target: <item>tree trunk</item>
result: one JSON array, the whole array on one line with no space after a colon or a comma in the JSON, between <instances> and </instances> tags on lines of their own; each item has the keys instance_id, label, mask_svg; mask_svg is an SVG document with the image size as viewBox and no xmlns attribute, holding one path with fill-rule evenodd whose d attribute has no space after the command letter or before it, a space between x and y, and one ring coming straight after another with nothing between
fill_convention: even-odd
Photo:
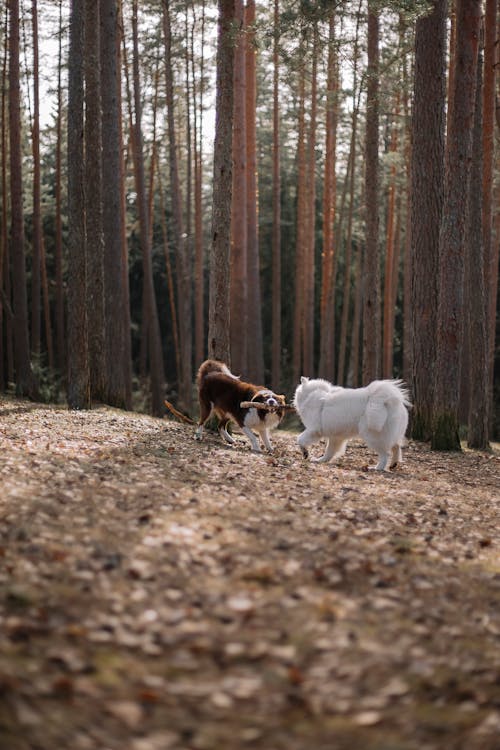
<instances>
[{"instance_id":1,"label":"tree trunk","mask_svg":"<svg viewBox=\"0 0 500 750\"><path fill-rule=\"evenodd\" d=\"M24 224L23 209L23 188L21 132L20 87L19 16L19 0L10 0L9 49L9 114L10 160L11 222L11 256L14 322L13 323L15 375L17 395L34 398L38 395L36 382L31 367L29 351L28 313L26 282Z\"/></svg>"},{"instance_id":2,"label":"tree trunk","mask_svg":"<svg viewBox=\"0 0 500 750\"><path fill-rule=\"evenodd\" d=\"M179 312L178 316L181 359L181 371L179 375L179 400L182 406L187 412L191 411L192 396L192 316L191 259L189 255L189 247L185 241L182 210L182 196L179 175L177 152L177 140L175 122L175 99L174 95L171 39L170 0L163 0L163 27L165 43L165 61L168 135L171 195L172 205L172 229L177 261L177 270L178 300Z\"/></svg>"},{"instance_id":3,"label":"tree trunk","mask_svg":"<svg viewBox=\"0 0 500 750\"><path fill-rule=\"evenodd\" d=\"M134 162L140 229L140 236L143 264L143 277L146 317L142 324L147 326L148 336L149 367L151 382L152 414L161 417L164 413L164 385L165 381L160 331L154 286L151 251L149 221L144 169L142 125L142 107L139 76L139 64L137 0L133 0L133 12L132 16L133 32L133 82L135 118L133 136Z\"/></svg>"},{"instance_id":4,"label":"tree trunk","mask_svg":"<svg viewBox=\"0 0 500 750\"><path fill-rule=\"evenodd\" d=\"M63 0L59 0L58 56L57 93L57 109L55 171L55 317L56 339L56 361L58 369L61 375L66 375L66 347L65 324L65 312L64 308L65 300L63 276L63 251L62 228L62 121L63 114L62 95L62 41L63 31L62 4Z\"/></svg>"},{"instance_id":5,"label":"tree trunk","mask_svg":"<svg viewBox=\"0 0 500 750\"><path fill-rule=\"evenodd\" d=\"M195 289L195 360L198 364L204 359L205 347L204 322L204 259L202 189L203 165L203 119L205 66L204 61L205 33L205 0L202 0L201 20L200 65L198 73L199 81L199 93L198 102L194 101L195 123L195 181L194 185L195 219L195 271L194 275ZM196 101L196 76L194 68L194 48L192 52L193 66L193 84L194 96ZM199 111L199 125L196 115Z\"/></svg>"},{"instance_id":6,"label":"tree trunk","mask_svg":"<svg viewBox=\"0 0 500 750\"><path fill-rule=\"evenodd\" d=\"M445 101L446 0L435 0L432 13L419 19L416 25L414 91L412 133L411 184L411 251L412 285L411 289L413 390L414 408L412 412L412 436L418 440L429 440L431 432L432 400L435 361L439 264L439 235L443 206Z\"/></svg>"},{"instance_id":7,"label":"tree trunk","mask_svg":"<svg viewBox=\"0 0 500 750\"><path fill-rule=\"evenodd\" d=\"M396 166L393 160L390 169L390 173L386 231L386 246L384 284L383 315L383 347L382 368L383 378L393 378L394 331L394 302L397 292L397 262L398 254L396 250L397 245L396 222L396 181L397 173ZM397 94L389 153L395 158L398 149L399 133L399 94Z\"/></svg>"},{"instance_id":8,"label":"tree trunk","mask_svg":"<svg viewBox=\"0 0 500 750\"><path fill-rule=\"evenodd\" d=\"M86 298L86 282L87 278L86 259L84 173L84 146L83 142L84 120L84 63L83 59L84 29L83 3L72 0L70 22L70 38L68 84L68 322L68 377L67 398L69 407L73 409L86 409L91 407L88 341L88 328Z\"/></svg>"},{"instance_id":9,"label":"tree trunk","mask_svg":"<svg viewBox=\"0 0 500 750\"><path fill-rule=\"evenodd\" d=\"M87 307L91 396L92 400L106 401L107 391L105 351L104 290L104 253L102 191L102 144L101 123L102 117L100 79L100 46L99 42L100 20L99 14L100 4L99 0L85 0L85 41L84 64L85 90L85 124L84 129L85 151L85 204L87 267Z\"/></svg>"},{"instance_id":10,"label":"tree trunk","mask_svg":"<svg viewBox=\"0 0 500 750\"><path fill-rule=\"evenodd\" d=\"M436 450L460 450L458 415L461 352L464 323L463 319L464 275L468 186L469 186L479 33L479 27L481 4L479 0L457 0L457 29L454 85L446 151L445 190L443 213L439 241L439 287L440 291L437 324L437 353L434 377L434 398L431 446Z\"/></svg>"},{"instance_id":11,"label":"tree trunk","mask_svg":"<svg viewBox=\"0 0 500 750\"><path fill-rule=\"evenodd\" d=\"M248 234L247 211L247 166L245 106L246 100L246 71L245 64L246 30L243 19L243 0L235 0L235 22L237 36L235 42L234 65L234 113L233 136L233 185L231 219L231 253L230 276L231 295L230 318L231 361L234 371L249 378L248 368L247 345L249 340L248 315L248 295L249 289L248 278L247 243Z\"/></svg>"},{"instance_id":12,"label":"tree trunk","mask_svg":"<svg viewBox=\"0 0 500 750\"><path fill-rule=\"evenodd\" d=\"M104 291L107 400L114 407L132 409L132 378L128 267L127 248L124 231L124 177L122 123L121 118L121 102L120 47L121 37L118 6L118 0L101 0L101 74L103 162L102 167L103 222L104 238Z\"/></svg>"},{"instance_id":13,"label":"tree trunk","mask_svg":"<svg viewBox=\"0 0 500 750\"><path fill-rule=\"evenodd\" d=\"M489 450L488 434L489 428L488 347L487 324L485 297L484 258L482 236L483 176L482 105L482 55L478 56L477 77L469 201L468 234L466 252L466 275L469 292L469 298L467 328L469 341L470 363L470 395L468 421L468 445L470 449Z\"/></svg>"},{"instance_id":14,"label":"tree trunk","mask_svg":"<svg viewBox=\"0 0 500 750\"><path fill-rule=\"evenodd\" d=\"M320 356L318 372L320 376L333 381L334 377L334 341L330 323L334 315L334 286L332 282L335 250L334 233L336 194L336 181L335 177L338 93L338 63L335 42L335 11L331 11L329 18L328 60L326 115L326 132L323 197L323 238L320 313Z\"/></svg>"},{"instance_id":15,"label":"tree trunk","mask_svg":"<svg viewBox=\"0 0 500 750\"><path fill-rule=\"evenodd\" d=\"M39 88L39 55L38 32L38 13L37 0L32 0L33 62L33 112L32 135L33 171L33 236L31 261L31 347L33 354L40 356L41 318L41 266L42 244L41 193L40 158L40 111Z\"/></svg>"},{"instance_id":16,"label":"tree trunk","mask_svg":"<svg viewBox=\"0 0 500 750\"><path fill-rule=\"evenodd\" d=\"M484 48L483 126L482 133L483 165L482 192L483 196L482 217L482 228L484 252L484 278L488 350L488 388L491 408L493 404L493 383L495 352L496 296L498 273L498 254L495 249L493 230L493 183L495 150L494 145L496 90L496 74L498 54L497 0L486 0L486 10L484 28L485 37ZM495 240L498 248L499 237Z\"/></svg>"},{"instance_id":17,"label":"tree trunk","mask_svg":"<svg viewBox=\"0 0 500 750\"><path fill-rule=\"evenodd\" d=\"M378 214L379 198L379 164L378 147L379 125L379 41L379 20L373 6L373 0L368 1L368 59L367 82L367 99L365 195L366 215L366 237L364 279L363 332L363 380L364 385L380 376L380 300L379 277L379 218Z\"/></svg>"},{"instance_id":18,"label":"tree trunk","mask_svg":"<svg viewBox=\"0 0 500 750\"><path fill-rule=\"evenodd\" d=\"M231 205L232 189L232 136L233 114L233 78L234 62L233 29L235 13L235 0L218 0L217 72L216 77L216 115L215 130L211 250L210 255L209 320L208 345L208 357L223 360L229 364L230 356L229 274Z\"/></svg>"},{"instance_id":19,"label":"tree trunk","mask_svg":"<svg viewBox=\"0 0 500 750\"><path fill-rule=\"evenodd\" d=\"M273 189L273 222L272 245L272 353L271 374L272 388L278 393L281 386L281 279L282 275L281 264L281 187L280 164L281 160L280 145L280 128L279 67L279 41L280 37L279 24L279 0L274 0L273 79L273 169L272 173Z\"/></svg>"},{"instance_id":20,"label":"tree trunk","mask_svg":"<svg viewBox=\"0 0 500 750\"><path fill-rule=\"evenodd\" d=\"M297 382L301 374L306 374L303 370L303 360L302 356L303 344L303 320L305 311L304 302L305 245L306 239L306 166L305 141L305 79L306 75L304 57L302 52L299 73L299 109L297 157L297 192L296 225L295 270L295 292L293 342L293 383ZM310 377L313 373L307 373Z\"/></svg>"},{"instance_id":21,"label":"tree trunk","mask_svg":"<svg viewBox=\"0 0 500 750\"><path fill-rule=\"evenodd\" d=\"M255 25L256 19L255 0L247 0L245 12L246 42L246 111L247 187L247 257L248 279L248 320L253 322L248 329L248 369L249 377L253 382L260 383L264 381L262 314L258 228L257 156L256 151L256 123L257 119L256 104L257 91L256 86L256 54Z\"/></svg>"}]
</instances>

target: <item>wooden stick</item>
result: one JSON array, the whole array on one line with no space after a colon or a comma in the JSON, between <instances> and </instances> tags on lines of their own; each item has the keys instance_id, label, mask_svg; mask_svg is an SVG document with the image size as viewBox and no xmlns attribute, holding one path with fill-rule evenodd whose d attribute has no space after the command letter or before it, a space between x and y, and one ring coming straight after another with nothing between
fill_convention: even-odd
<instances>
[{"instance_id":1,"label":"wooden stick","mask_svg":"<svg viewBox=\"0 0 500 750\"><path fill-rule=\"evenodd\" d=\"M295 406L288 404L282 404L278 403L278 405L269 405L261 402L251 401L244 401L240 403L240 408L254 408L264 410L273 410L280 409L291 410L295 410Z\"/></svg>"}]
</instances>

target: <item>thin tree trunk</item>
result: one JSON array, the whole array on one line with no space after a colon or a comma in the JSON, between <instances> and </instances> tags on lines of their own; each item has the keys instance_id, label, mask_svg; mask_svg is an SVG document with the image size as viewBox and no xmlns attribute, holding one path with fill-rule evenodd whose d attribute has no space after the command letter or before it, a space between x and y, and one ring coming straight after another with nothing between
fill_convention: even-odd
<instances>
[{"instance_id":1,"label":"thin tree trunk","mask_svg":"<svg viewBox=\"0 0 500 750\"><path fill-rule=\"evenodd\" d=\"M245 107L246 95L245 60L246 34L243 17L243 0L235 0L235 30L236 34L234 60L234 113L233 136L233 186L231 214L231 259L230 274L231 296L230 320L231 363L235 371L249 378L248 365L248 344L250 332L248 326L248 272L247 249L248 228L247 217L247 164Z\"/></svg>"},{"instance_id":2,"label":"thin tree trunk","mask_svg":"<svg viewBox=\"0 0 500 750\"><path fill-rule=\"evenodd\" d=\"M334 288L332 280L335 250L334 233L336 190L335 168L336 164L336 147L337 115L338 98L337 94L338 84L338 64L335 43L335 11L331 10L329 20L328 61L326 115L326 133L323 198L323 240L322 263L322 278L320 308L320 350L319 375L330 380L334 380L334 342L330 322L333 316L332 311L334 304Z\"/></svg>"},{"instance_id":3,"label":"thin tree trunk","mask_svg":"<svg viewBox=\"0 0 500 750\"><path fill-rule=\"evenodd\" d=\"M363 380L365 384L379 376L380 370L380 300L379 277L379 219L378 215L379 193L379 164L378 147L379 125L379 40L379 20L373 5L373 0L368 1L368 52L367 95L366 153L365 194L366 216L366 248L364 282L363 337Z\"/></svg>"},{"instance_id":4,"label":"thin tree trunk","mask_svg":"<svg viewBox=\"0 0 500 750\"><path fill-rule=\"evenodd\" d=\"M124 231L124 176L121 104L120 46L121 40L119 3L115 0L101 0L101 75L103 160L102 167L103 224L104 238L104 292L107 402L115 407L132 409L132 377L128 267L127 248Z\"/></svg>"},{"instance_id":5,"label":"thin tree trunk","mask_svg":"<svg viewBox=\"0 0 500 750\"><path fill-rule=\"evenodd\" d=\"M257 49L255 35L255 27L256 17L255 0L247 0L245 12L246 42L246 118L247 182L247 257L248 279L248 319L253 323L248 329L248 371L250 379L254 382L261 383L264 379L262 313L258 232L257 156L256 151L256 123L257 119L256 104L257 93L256 82L256 57Z\"/></svg>"},{"instance_id":6,"label":"thin tree trunk","mask_svg":"<svg viewBox=\"0 0 500 750\"><path fill-rule=\"evenodd\" d=\"M468 212L469 212L466 254L466 276L469 289L469 298L467 328L469 340L470 362L470 395L468 421L468 447L481 450L489 450L488 433L489 427L488 348L487 323L485 299L484 256L482 237L483 179L483 134L482 109L483 97L482 54L478 59L470 186Z\"/></svg>"},{"instance_id":7,"label":"thin tree trunk","mask_svg":"<svg viewBox=\"0 0 500 750\"><path fill-rule=\"evenodd\" d=\"M191 282L191 259L189 255L189 247L185 241L182 210L182 196L179 175L176 135L171 37L170 0L163 0L163 27L165 46L165 59L167 114L172 211L172 230L177 260L177 277L179 313L178 317L181 354L181 370L179 382L179 400L182 406L187 412L191 412L192 398L192 320L191 305L192 301Z\"/></svg>"},{"instance_id":8,"label":"thin tree trunk","mask_svg":"<svg viewBox=\"0 0 500 750\"><path fill-rule=\"evenodd\" d=\"M86 283L87 277L86 258L83 135L84 127L84 74L83 63L84 27L83 4L74 0L71 5L68 86L68 333L68 377L67 398L69 407L73 409L86 409L91 407L86 294Z\"/></svg>"},{"instance_id":9,"label":"thin tree trunk","mask_svg":"<svg viewBox=\"0 0 500 750\"><path fill-rule=\"evenodd\" d=\"M306 238L305 234L306 178L305 131L305 78L304 57L302 52L302 59L299 71L299 108L298 131L297 160L297 193L296 226L295 271L295 296L293 346L293 382L297 382L302 373L303 361L302 357L303 341L304 291L304 272L305 266L304 259Z\"/></svg>"},{"instance_id":10,"label":"thin tree trunk","mask_svg":"<svg viewBox=\"0 0 500 750\"><path fill-rule=\"evenodd\" d=\"M303 349L304 371L313 375L315 370L314 363L314 325L315 291L314 285L315 275L315 242L316 190L316 141L317 119L317 61L319 49L319 36L317 23L314 23L312 59L310 119L307 149L307 193L305 210L307 214L305 245L305 259L304 278L305 292L303 324L304 328L303 337Z\"/></svg>"},{"instance_id":11,"label":"thin tree trunk","mask_svg":"<svg viewBox=\"0 0 500 750\"><path fill-rule=\"evenodd\" d=\"M63 260L62 225L62 39L63 31L62 4L63 0L59 0L58 56L57 93L57 106L55 171L55 297L56 357L57 366L60 373L65 375L66 371L65 315L64 310Z\"/></svg>"},{"instance_id":12,"label":"thin tree trunk","mask_svg":"<svg viewBox=\"0 0 500 750\"><path fill-rule=\"evenodd\" d=\"M385 378L393 377L394 308L395 290L397 290L397 276L394 272L396 255L396 184L397 170L394 160L391 165L390 174L387 216L384 288L383 315L383 364L382 371ZM397 95L396 105L389 152L394 158L397 154L399 137L398 129L399 113L399 95Z\"/></svg>"},{"instance_id":13,"label":"thin tree trunk","mask_svg":"<svg viewBox=\"0 0 500 750\"><path fill-rule=\"evenodd\" d=\"M482 218L482 229L484 253L484 276L486 316L487 320L488 364L488 385L491 413L493 404L493 384L495 352L496 302L496 293L498 274L498 255L495 249L493 230L493 183L495 147L494 149L496 76L498 52L497 0L486 0L486 8L484 26L485 39L484 44L483 127L482 133L483 165L482 191L483 195ZM498 247L499 237L496 241Z\"/></svg>"},{"instance_id":14,"label":"thin tree trunk","mask_svg":"<svg viewBox=\"0 0 500 750\"><path fill-rule=\"evenodd\" d=\"M363 255L362 248L355 248L353 265L355 270L355 294L350 354L347 380L347 384L353 387L358 387L360 384L360 351L361 325L363 301Z\"/></svg>"},{"instance_id":15,"label":"thin tree trunk","mask_svg":"<svg viewBox=\"0 0 500 750\"><path fill-rule=\"evenodd\" d=\"M230 228L232 185L232 143L234 50L232 36L232 26L234 22L235 8L235 0L218 0L217 78L216 83L216 112L214 154L213 196L210 265L208 353L209 357L225 361L229 364L230 355L229 278L230 240Z\"/></svg>"},{"instance_id":16,"label":"thin tree trunk","mask_svg":"<svg viewBox=\"0 0 500 750\"><path fill-rule=\"evenodd\" d=\"M458 415L461 351L464 325L463 316L465 246L467 211L467 201L469 182L479 34L480 0L457 0L457 33L454 83L446 152L445 195L439 243L440 265L439 284L440 292L437 323L437 355L436 359L432 434L431 445L434 450L460 450Z\"/></svg>"},{"instance_id":17,"label":"thin tree trunk","mask_svg":"<svg viewBox=\"0 0 500 750\"><path fill-rule=\"evenodd\" d=\"M32 0L33 71L33 112L32 135L33 171L33 231L31 277L31 347L33 354L40 356L41 318L41 276L42 234L41 201L40 150L40 109L39 86L39 55L38 32L38 13L37 0Z\"/></svg>"},{"instance_id":18,"label":"thin tree trunk","mask_svg":"<svg viewBox=\"0 0 500 750\"><path fill-rule=\"evenodd\" d=\"M162 416L164 412L164 370L160 331L153 278L149 223L144 168L142 125L142 108L139 78L139 62L137 0L133 0L132 16L133 34L133 80L135 117L133 137L134 163L140 230L140 238L143 262L144 293L146 302L147 320L142 322L147 325L148 335L148 346L151 384L152 412L154 416Z\"/></svg>"},{"instance_id":19,"label":"thin tree trunk","mask_svg":"<svg viewBox=\"0 0 500 750\"><path fill-rule=\"evenodd\" d=\"M10 304L10 267L8 249L8 211L7 200L2 199L2 218L0 234L0 362L0 389L5 390L8 381L12 379L13 374L12 325L12 320L5 308ZM2 79L0 120L1 136L1 196L7 196L7 127L6 104L7 82L7 45L4 46L2 65ZM6 29L8 26L8 10L6 6L4 20ZM3 325L5 319L5 357L4 354L4 346ZM6 361L6 368L3 366Z\"/></svg>"},{"instance_id":20,"label":"thin tree trunk","mask_svg":"<svg viewBox=\"0 0 500 750\"><path fill-rule=\"evenodd\" d=\"M17 395L35 398L37 394L37 385L31 368L28 326L28 310L26 284L25 251L23 204L23 191L20 92L19 14L19 0L10 0L9 51L9 117L11 216L11 250L14 323L13 327L14 341L14 356L16 387Z\"/></svg>"},{"instance_id":21,"label":"thin tree trunk","mask_svg":"<svg viewBox=\"0 0 500 750\"><path fill-rule=\"evenodd\" d=\"M85 124L84 129L85 151L85 203L87 266L87 306L91 392L91 399L105 402L107 394L105 347L104 280L104 252L102 190L102 142L101 123L102 119L100 77L100 52L99 35L100 27L100 0L85 0L85 60L84 65L85 87Z\"/></svg>"},{"instance_id":22,"label":"thin tree trunk","mask_svg":"<svg viewBox=\"0 0 500 750\"><path fill-rule=\"evenodd\" d=\"M281 187L280 164L281 159L280 144L280 110L279 87L280 72L279 65L279 41L280 37L279 24L279 0L274 0L274 22L273 57L273 192L273 223L272 246L272 372L271 377L273 390L279 391L281 384L281 350L282 346L281 337Z\"/></svg>"},{"instance_id":23,"label":"thin tree trunk","mask_svg":"<svg viewBox=\"0 0 500 750\"><path fill-rule=\"evenodd\" d=\"M352 270L351 266L352 252L352 233L353 217L355 194L354 196L355 182L356 148L357 124L358 109L356 105L353 111L351 140L348 164L348 171L346 175L346 182L349 186L349 203L347 221L347 230L345 246L344 265L344 278L342 300L341 322L339 342L339 352L337 376L337 383L342 386L345 381L345 368L347 341L347 330L350 302L351 278Z\"/></svg>"},{"instance_id":24,"label":"thin tree trunk","mask_svg":"<svg viewBox=\"0 0 500 750\"><path fill-rule=\"evenodd\" d=\"M204 79L205 71L204 58L205 36L205 0L202 0L202 4L200 52L201 56L199 71L199 93L198 102L196 102L196 75L194 67L194 48L192 49L193 71L193 80L195 123L195 184L194 188L195 196L195 323L195 360L198 364L203 360L205 351L204 318L204 262L203 229L202 184L203 168L203 117L204 95ZM199 110L199 126L196 115Z\"/></svg>"},{"instance_id":25,"label":"thin tree trunk","mask_svg":"<svg viewBox=\"0 0 500 750\"><path fill-rule=\"evenodd\" d=\"M353 267L352 269L353 246L352 237L355 194L355 182L357 158L357 149L356 149L358 130L359 100L361 93L358 86L359 40L359 31L361 15L361 0L360 1L356 18L356 24L353 54L352 114L351 139L349 152L348 171L346 175L346 187L348 183L349 204L347 222L347 232L345 248L344 277L339 347L337 378L338 384L343 385L350 376L348 372L346 380L345 365L347 357L347 330L349 314Z\"/></svg>"}]
</instances>

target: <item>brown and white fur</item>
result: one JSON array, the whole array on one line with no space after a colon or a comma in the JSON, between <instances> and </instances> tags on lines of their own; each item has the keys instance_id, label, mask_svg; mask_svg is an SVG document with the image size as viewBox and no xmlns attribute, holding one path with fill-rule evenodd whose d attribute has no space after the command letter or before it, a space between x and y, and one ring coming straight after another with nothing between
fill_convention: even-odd
<instances>
[{"instance_id":1,"label":"brown and white fur","mask_svg":"<svg viewBox=\"0 0 500 750\"><path fill-rule=\"evenodd\" d=\"M198 441L202 439L204 425L213 412L219 420L218 431L225 441L231 444L235 442L225 428L229 420L235 422L250 441L252 452L262 452L258 440L254 432L258 433L266 450L272 452L272 446L269 436L269 430L277 427L284 415L285 396L276 394L267 388L242 381L232 373L224 363L214 360L207 360L199 367L197 379L200 409L200 416L195 436ZM271 409L242 408L240 404L246 401L262 402Z\"/></svg>"}]
</instances>

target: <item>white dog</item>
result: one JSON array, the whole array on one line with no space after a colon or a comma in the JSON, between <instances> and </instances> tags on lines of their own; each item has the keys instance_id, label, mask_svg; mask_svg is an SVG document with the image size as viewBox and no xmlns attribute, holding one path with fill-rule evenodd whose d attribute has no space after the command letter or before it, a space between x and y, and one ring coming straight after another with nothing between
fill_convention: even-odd
<instances>
[{"instance_id":1,"label":"white dog","mask_svg":"<svg viewBox=\"0 0 500 750\"><path fill-rule=\"evenodd\" d=\"M351 389L335 386L325 380L302 377L295 393L294 405L306 429L298 438L298 443L305 458L309 457L307 447L325 437L328 441L324 455L312 461L325 462L344 453L348 439L359 436L365 441L368 447L376 451L379 458L376 470L384 471L390 458L389 468L395 468L402 459L401 447L405 442L404 437L408 422L408 409L411 405L406 387L401 380L386 380L374 381L364 388Z\"/></svg>"}]
</instances>

